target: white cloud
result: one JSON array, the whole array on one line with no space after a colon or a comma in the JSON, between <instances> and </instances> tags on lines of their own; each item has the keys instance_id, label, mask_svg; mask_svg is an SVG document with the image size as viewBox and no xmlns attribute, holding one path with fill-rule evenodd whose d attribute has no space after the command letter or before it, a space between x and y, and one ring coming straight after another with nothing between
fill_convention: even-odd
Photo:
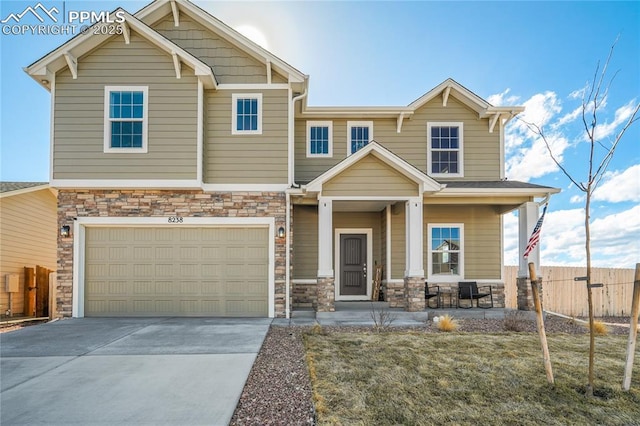
<instances>
[{"instance_id":1,"label":"white cloud","mask_svg":"<svg viewBox=\"0 0 640 426\"><path fill-rule=\"evenodd\" d=\"M566 114L556 121L552 126L554 129L558 129L558 128L574 121L581 116L582 110L582 106L579 106L571 112L567 114Z\"/></svg>"},{"instance_id":2,"label":"white cloud","mask_svg":"<svg viewBox=\"0 0 640 426\"><path fill-rule=\"evenodd\" d=\"M511 89L507 88L504 92L497 94L491 95L487 97L487 101L492 105L497 106L516 105L519 100L519 96L512 95L507 97Z\"/></svg>"},{"instance_id":3,"label":"white cloud","mask_svg":"<svg viewBox=\"0 0 640 426\"><path fill-rule=\"evenodd\" d=\"M593 220L591 224L591 242L592 266L596 267L617 268L633 268L640 258L640 204L624 211ZM546 215L541 234L541 263L545 266L586 266L584 219L584 209L569 209L569 210L549 211ZM505 264L518 264L518 234L517 217L514 213L504 217Z\"/></svg>"},{"instance_id":4,"label":"white cloud","mask_svg":"<svg viewBox=\"0 0 640 426\"><path fill-rule=\"evenodd\" d=\"M595 128L595 140L598 141L608 138L614 134L620 126L626 123L637 107L635 99L634 99L616 110L614 120L608 123L597 124ZM586 138L586 132L584 136Z\"/></svg>"},{"instance_id":5,"label":"white cloud","mask_svg":"<svg viewBox=\"0 0 640 426\"><path fill-rule=\"evenodd\" d=\"M552 159L546 146L542 138L535 139L530 147L521 149L514 154L508 157L506 161L506 175L509 180L528 181L533 178L537 178L553 172L557 171L558 167ZM562 162L564 152L569 145L568 141L562 134L557 133L547 136L547 140L555 157L558 161Z\"/></svg>"},{"instance_id":6,"label":"white cloud","mask_svg":"<svg viewBox=\"0 0 640 426\"><path fill-rule=\"evenodd\" d=\"M609 172L604 175L602 182L593 195L593 200L597 201L612 202L626 202L624 201L640 202L640 164L636 164L621 172L617 171Z\"/></svg>"},{"instance_id":7,"label":"white cloud","mask_svg":"<svg viewBox=\"0 0 640 426\"><path fill-rule=\"evenodd\" d=\"M571 203L579 203L584 202L585 198L585 196L583 195L575 195L571 197L570 202Z\"/></svg>"}]
</instances>

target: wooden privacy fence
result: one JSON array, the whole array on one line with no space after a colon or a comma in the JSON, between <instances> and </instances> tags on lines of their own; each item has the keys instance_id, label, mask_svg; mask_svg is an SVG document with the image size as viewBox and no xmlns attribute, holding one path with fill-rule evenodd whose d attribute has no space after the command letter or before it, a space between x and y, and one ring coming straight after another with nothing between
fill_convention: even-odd
<instances>
[{"instance_id":1,"label":"wooden privacy fence","mask_svg":"<svg viewBox=\"0 0 640 426\"><path fill-rule=\"evenodd\" d=\"M53 312L51 300L54 296L52 293L52 288L55 281L52 282L53 271L38 265L34 268L30 267L24 267L25 274L24 303L24 316L49 317Z\"/></svg>"},{"instance_id":2,"label":"wooden privacy fence","mask_svg":"<svg viewBox=\"0 0 640 426\"><path fill-rule=\"evenodd\" d=\"M572 316L588 316L587 290L585 281L574 281L575 277L586 277L586 267L549 267L541 266L539 278L542 278L542 289L543 309L550 311ZM591 282L604 284L603 288L593 288L594 315L598 317L607 316L629 316L631 311L631 303L633 291L634 269L592 268ZM505 304L507 308L517 309L517 280L518 266L505 266L504 270L505 290Z\"/></svg>"}]
</instances>

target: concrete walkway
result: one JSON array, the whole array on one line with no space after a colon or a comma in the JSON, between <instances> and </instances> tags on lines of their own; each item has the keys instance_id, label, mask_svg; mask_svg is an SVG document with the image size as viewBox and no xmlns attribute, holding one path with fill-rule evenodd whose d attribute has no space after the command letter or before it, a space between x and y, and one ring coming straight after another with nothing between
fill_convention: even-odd
<instances>
[{"instance_id":1,"label":"concrete walkway","mask_svg":"<svg viewBox=\"0 0 640 426\"><path fill-rule=\"evenodd\" d=\"M158 319L83 319L64 320L0 334L1 405L0 424L4 425L228 425L249 373L271 323L271 319L170 318Z\"/></svg>"}]
</instances>

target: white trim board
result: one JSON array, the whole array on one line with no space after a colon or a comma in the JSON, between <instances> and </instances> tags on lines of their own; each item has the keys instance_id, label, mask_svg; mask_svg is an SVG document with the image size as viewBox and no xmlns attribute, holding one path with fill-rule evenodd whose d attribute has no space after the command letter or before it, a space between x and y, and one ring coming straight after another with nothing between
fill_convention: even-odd
<instances>
[{"instance_id":1,"label":"white trim board","mask_svg":"<svg viewBox=\"0 0 640 426\"><path fill-rule=\"evenodd\" d=\"M275 218L271 217L256 218L252 217L235 218L223 217L212 218L208 217L184 217L182 223L169 223L169 218L165 217L81 217L74 221L73 261L72 308L72 317L84 317L85 242L86 238L85 231L86 227L120 227L131 226L138 227L142 226L151 227L167 226L172 228L179 227L230 227L234 226L247 227L268 227L269 231L268 242L269 259L268 272L268 316L271 318L275 317Z\"/></svg>"},{"instance_id":2,"label":"white trim board","mask_svg":"<svg viewBox=\"0 0 640 426\"><path fill-rule=\"evenodd\" d=\"M372 266L373 262L373 232L372 228L336 228L334 231L335 257L334 262L335 276L334 280L335 288L335 301L366 301L371 299L372 293L372 274L373 270ZM343 234L365 234L367 237L367 291L365 296L340 296L340 258L341 254L340 245L340 236Z\"/></svg>"}]
</instances>

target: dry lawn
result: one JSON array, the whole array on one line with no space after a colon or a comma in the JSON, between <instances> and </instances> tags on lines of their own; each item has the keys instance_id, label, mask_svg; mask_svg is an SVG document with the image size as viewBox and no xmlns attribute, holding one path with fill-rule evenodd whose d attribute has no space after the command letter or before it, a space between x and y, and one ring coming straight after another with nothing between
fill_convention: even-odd
<instances>
[{"instance_id":1,"label":"dry lawn","mask_svg":"<svg viewBox=\"0 0 640 426\"><path fill-rule=\"evenodd\" d=\"M637 353L631 392L622 392L621 387L625 359L626 341L625 336L598 336L596 343L596 397L588 400L583 394L587 378L588 335L551 334L548 338L556 383L553 387L547 383L538 336L531 333L502 333L498 334L394 332L382 333L342 332L324 333L317 330L304 336L319 425L438 425L442 424L471 425L482 424L503 425L640 425L640 354Z\"/></svg>"}]
</instances>

